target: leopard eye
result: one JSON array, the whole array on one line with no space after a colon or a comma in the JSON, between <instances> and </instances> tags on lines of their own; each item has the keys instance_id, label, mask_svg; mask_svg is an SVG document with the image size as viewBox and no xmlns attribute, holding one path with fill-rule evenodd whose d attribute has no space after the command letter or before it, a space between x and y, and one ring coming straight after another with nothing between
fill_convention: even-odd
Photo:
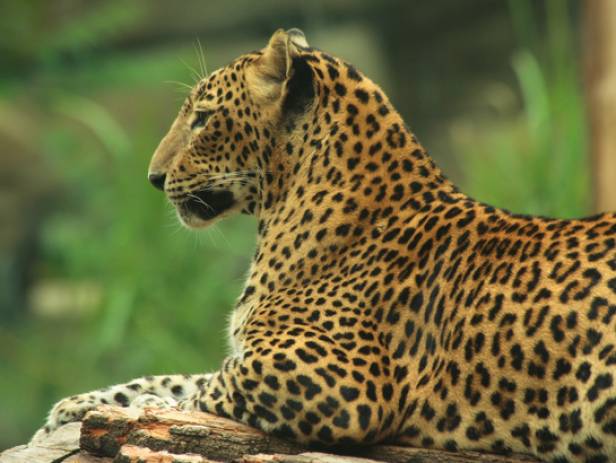
<instances>
[{"instance_id":1,"label":"leopard eye","mask_svg":"<svg viewBox=\"0 0 616 463\"><path fill-rule=\"evenodd\" d=\"M208 120L212 113L212 111L208 111L198 110L196 111L195 112L195 117L191 125L191 129L193 130L197 128L201 128L205 126Z\"/></svg>"}]
</instances>

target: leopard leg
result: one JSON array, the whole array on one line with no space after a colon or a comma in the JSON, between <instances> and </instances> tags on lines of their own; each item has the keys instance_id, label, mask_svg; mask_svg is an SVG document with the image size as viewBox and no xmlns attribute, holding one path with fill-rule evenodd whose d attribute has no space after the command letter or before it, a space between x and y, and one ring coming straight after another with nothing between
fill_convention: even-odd
<instances>
[{"instance_id":1,"label":"leopard leg","mask_svg":"<svg viewBox=\"0 0 616 463\"><path fill-rule=\"evenodd\" d=\"M102 404L118 405L123 407L134 406L140 408L147 406L166 407L172 407L185 398L195 395L211 375L207 374L199 374L195 375L171 375L147 376L135 379L127 383L115 385L105 388L65 398L54 405L49 414L45 425L36 432L32 440L38 440L65 423L81 420L87 411L89 411Z\"/></svg>"},{"instance_id":2,"label":"leopard leg","mask_svg":"<svg viewBox=\"0 0 616 463\"><path fill-rule=\"evenodd\" d=\"M396 419L391 406L397 398L389 393L390 383L383 389L384 382L370 373L370 354L366 363L359 362L327 336L323 335L315 338L294 336L282 339L268 339L274 349L264 347L246 352L241 356L226 358L220 371L212 375L197 394L181 403L179 408L201 410L237 420L271 433L300 442L329 445L335 444L368 443L386 438L396 427ZM381 399L381 390L387 390L387 401Z\"/></svg>"}]
</instances>

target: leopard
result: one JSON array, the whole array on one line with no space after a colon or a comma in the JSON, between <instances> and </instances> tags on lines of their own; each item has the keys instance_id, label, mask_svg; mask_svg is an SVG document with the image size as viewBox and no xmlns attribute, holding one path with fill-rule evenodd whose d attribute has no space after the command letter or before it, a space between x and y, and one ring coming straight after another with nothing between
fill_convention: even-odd
<instances>
[{"instance_id":1,"label":"leopard","mask_svg":"<svg viewBox=\"0 0 616 463\"><path fill-rule=\"evenodd\" d=\"M150 376L64 399L53 407L39 437L67 422L81 420L86 412L99 405L176 407L181 410L210 412L302 444L330 447L384 443L452 451L475 450L488 453L533 455L543 461L599 463L616 460L616 283L616 213L604 213L580 219L562 219L516 214L470 198L446 177L408 127L383 90L349 62L309 45L303 31L278 29L261 50L244 54L196 83L151 159L147 178L173 205L181 222L190 229L201 229L238 212L256 217L257 244L243 289L230 318L228 332L230 351L218 371L203 374Z\"/></svg>"}]
</instances>

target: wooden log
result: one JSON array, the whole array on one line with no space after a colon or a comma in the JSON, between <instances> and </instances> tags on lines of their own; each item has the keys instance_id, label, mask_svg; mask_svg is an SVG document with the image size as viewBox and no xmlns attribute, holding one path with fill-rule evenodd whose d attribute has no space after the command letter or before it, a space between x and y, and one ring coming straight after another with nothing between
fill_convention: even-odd
<instances>
[{"instance_id":1,"label":"wooden log","mask_svg":"<svg viewBox=\"0 0 616 463\"><path fill-rule=\"evenodd\" d=\"M184 412L166 409L160 410L147 408L140 414L131 409L105 406L87 414L83 423L80 442L81 448L96 456L114 457L122 445L130 444L155 450L164 450L177 454L193 453L217 460L229 461L240 457L245 454L272 453L297 454L307 448L272 436L240 423L210 414L198 412Z\"/></svg>"},{"instance_id":2,"label":"wooden log","mask_svg":"<svg viewBox=\"0 0 616 463\"><path fill-rule=\"evenodd\" d=\"M50 463L56 461L69 461L70 456L79 452L79 439L81 423L76 422L68 424L56 430L45 438L44 440L33 442L27 445L23 445L12 448L5 451L0 454L0 463L21 463L25 462L34 463ZM93 457L86 457L81 461L84 463L99 463L101 459Z\"/></svg>"},{"instance_id":3,"label":"wooden log","mask_svg":"<svg viewBox=\"0 0 616 463\"><path fill-rule=\"evenodd\" d=\"M166 451L154 451L150 449L142 447L127 444L122 446L119 452L114 459L114 463L217 463L216 461L200 455L190 454L184 454L180 455L171 453Z\"/></svg>"},{"instance_id":4,"label":"wooden log","mask_svg":"<svg viewBox=\"0 0 616 463\"><path fill-rule=\"evenodd\" d=\"M306 447L277 438L240 423L206 413L169 410L146 409L140 413L129 409L105 406L87 414L83 423L80 442L82 450L99 457L116 457L116 461L129 462L144 461L163 462L182 461L172 459L188 454L193 459L200 455L206 460L185 460L195 462L214 460L254 463L277 461L288 463L336 463L349 460L349 456L365 459L356 462L375 460L396 463L485 463L517 463L538 461L528 457L520 456L505 457L472 452L456 452L385 445L336 450L339 455L312 452Z\"/></svg>"},{"instance_id":5,"label":"wooden log","mask_svg":"<svg viewBox=\"0 0 616 463\"><path fill-rule=\"evenodd\" d=\"M237 460L237 463L377 463L379 461L365 458L342 455L338 455L316 452L308 452L296 455L266 454L248 455ZM414 463L414 459L409 461Z\"/></svg>"},{"instance_id":6,"label":"wooden log","mask_svg":"<svg viewBox=\"0 0 616 463\"><path fill-rule=\"evenodd\" d=\"M251 427L207 413L149 409L142 410L104 406L86 415L83 423L70 423L60 428L42 440L8 450L0 454L0 463L53 463L61 461L65 463L175 463L209 463L217 461L230 461L241 463L374 463L378 461L396 463L518 463L538 462L530 457L516 456L505 457L473 452L454 453L438 450L385 445L331 450L337 453L319 453L302 446L273 437Z\"/></svg>"}]
</instances>

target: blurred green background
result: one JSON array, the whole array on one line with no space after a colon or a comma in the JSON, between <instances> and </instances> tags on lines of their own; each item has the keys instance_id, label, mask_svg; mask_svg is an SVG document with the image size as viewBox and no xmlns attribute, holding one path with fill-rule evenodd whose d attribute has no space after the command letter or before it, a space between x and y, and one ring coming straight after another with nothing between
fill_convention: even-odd
<instances>
[{"instance_id":1,"label":"blurred green background","mask_svg":"<svg viewBox=\"0 0 616 463\"><path fill-rule=\"evenodd\" d=\"M586 214L590 205L586 153L586 136L579 63L579 4L573 1L407 0L249 1L75 0L3 1L0 19L0 356L0 449L25 442L41 423L48 408L59 398L146 374L196 372L215 369L226 352L225 320L240 289L254 245L255 225L251 218L237 217L199 234L181 229L163 195L146 183L148 159L173 119L187 90L179 83L193 84L192 68L198 68L198 42L203 46L208 69L215 69L241 53L262 47L276 28L302 27L311 44L346 58L383 86L411 127L449 176L473 197L520 212L569 217Z\"/></svg>"}]
</instances>

